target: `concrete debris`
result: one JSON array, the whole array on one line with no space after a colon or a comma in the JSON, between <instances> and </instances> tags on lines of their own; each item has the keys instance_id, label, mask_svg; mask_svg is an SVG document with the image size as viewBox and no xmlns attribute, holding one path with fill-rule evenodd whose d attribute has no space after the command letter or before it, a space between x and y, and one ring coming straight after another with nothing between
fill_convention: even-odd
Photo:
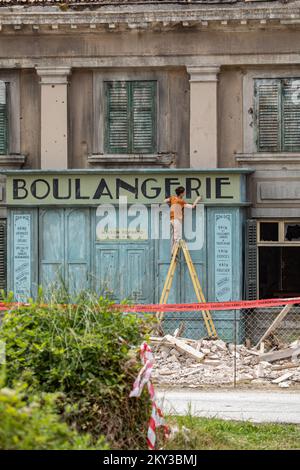
<instances>
[{"instance_id":1,"label":"concrete debris","mask_svg":"<svg viewBox=\"0 0 300 470\"><path fill-rule=\"evenodd\" d=\"M288 372L279 377L273 380L272 383L278 384L282 382L286 382L287 379L291 378L294 374L294 372Z\"/></svg>"},{"instance_id":2,"label":"concrete debris","mask_svg":"<svg viewBox=\"0 0 300 470\"><path fill-rule=\"evenodd\" d=\"M260 360L263 360L269 362L274 362L283 359L291 358L292 357L300 354L300 348L296 346L292 347L291 347L274 351L264 354L260 355Z\"/></svg>"},{"instance_id":3,"label":"concrete debris","mask_svg":"<svg viewBox=\"0 0 300 470\"><path fill-rule=\"evenodd\" d=\"M151 344L156 360L152 376L153 382L160 386L177 387L193 387L227 385L232 385L234 381L241 384L251 384L268 385L286 388L300 383L300 358L291 361L291 354L280 354L280 350L262 354L241 344L237 345L227 343L220 339L216 340L201 339L197 340L175 337L171 334L163 337L151 337ZM288 349L293 349L300 344L294 341L284 352ZM271 362L265 359L271 357ZM274 353L277 358L274 360Z\"/></svg>"},{"instance_id":4,"label":"concrete debris","mask_svg":"<svg viewBox=\"0 0 300 470\"><path fill-rule=\"evenodd\" d=\"M174 337L170 335L165 335L165 339L168 343L173 344L178 351L185 354L186 355L193 358L195 360L200 361L204 358L204 354L202 352L198 351L194 348L183 341Z\"/></svg>"}]
</instances>

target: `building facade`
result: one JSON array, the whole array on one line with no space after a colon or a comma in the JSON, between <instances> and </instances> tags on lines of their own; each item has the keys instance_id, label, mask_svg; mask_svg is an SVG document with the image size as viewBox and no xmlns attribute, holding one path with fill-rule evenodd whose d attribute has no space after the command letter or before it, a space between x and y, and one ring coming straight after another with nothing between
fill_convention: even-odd
<instances>
[{"instance_id":1,"label":"building facade","mask_svg":"<svg viewBox=\"0 0 300 470\"><path fill-rule=\"evenodd\" d=\"M97 198L93 198L102 179L108 178L115 192L116 183L122 186L121 194L134 196L132 202L150 203L136 186L150 179L149 194L157 187L164 188L155 201L163 200L179 181L189 185L188 200L199 194L203 197L205 220L205 247L192 253L208 299L221 301L245 298L294 296L300 294L298 268L300 256L300 2L215 0L161 2L73 1L69 2L0 0L0 227L0 285L22 295L33 294L39 284L47 285L53 281L58 269L64 281L75 288L107 286L119 301L126 296L142 302L157 302L169 260L169 250L166 244L152 244L149 235L139 241L100 243L95 236ZM192 297L183 266L177 280L176 301L186 301ZM114 193L110 202L117 203L118 197Z\"/></svg>"}]
</instances>

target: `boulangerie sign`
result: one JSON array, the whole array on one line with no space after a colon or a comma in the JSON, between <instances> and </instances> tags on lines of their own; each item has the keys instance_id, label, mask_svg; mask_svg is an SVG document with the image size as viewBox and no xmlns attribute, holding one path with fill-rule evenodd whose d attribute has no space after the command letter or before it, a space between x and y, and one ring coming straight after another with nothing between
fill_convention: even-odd
<instances>
[{"instance_id":1,"label":"boulangerie sign","mask_svg":"<svg viewBox=\"0 0 300 470\"><path fill-rule=\"evenodd\" d=\"M102 203L117 203L122 196L127 198L129 203L139 202L145 204L160 203L167 197L175 192L176 187L183 185L186 189L185 199L192 201L201 196L203 202L220 203L237 203L242 202L241 187L241 175L237 173L216 173L182 170L175 173L169 172L160 173L151 171L114 173L110 172L78 173L70 172L61 174L48 172L7 174L7 202L8 206L64 205L96 205Z\"/></svg>"}]
</instances>

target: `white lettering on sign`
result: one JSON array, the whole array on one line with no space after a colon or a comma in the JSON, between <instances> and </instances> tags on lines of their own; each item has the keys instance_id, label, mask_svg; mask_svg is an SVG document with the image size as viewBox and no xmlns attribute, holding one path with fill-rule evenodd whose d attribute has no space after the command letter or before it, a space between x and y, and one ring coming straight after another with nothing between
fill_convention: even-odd
<instances>
[{"instance_id":1,"label":"white lettering on sign","mask_svg":"<svg viewBox=\"0 0 300 470\"><path fill-rule=\"evenodd\" d=\"M215 214L215 293L216 301L221 302L232 300L232 214Z\"/></svg>"},{"instance_id":2,"label":"white lettering on sign","mask_svg":"<svg viewBox=\"0 0 300 470\"><path fill-rule=\"evenodd\" d=\"M13 227L14 229L14 292L16 300L21 301L27 300L30 295L31 285L31 240L30 242L31 234L31 214L15 214Z\"/></svg>"}]
</instances>

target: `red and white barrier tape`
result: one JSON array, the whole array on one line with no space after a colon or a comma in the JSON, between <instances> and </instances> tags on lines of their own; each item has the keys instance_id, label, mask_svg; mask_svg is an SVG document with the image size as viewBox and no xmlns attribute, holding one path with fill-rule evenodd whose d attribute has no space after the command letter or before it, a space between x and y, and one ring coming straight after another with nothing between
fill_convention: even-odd
<instances>
[{"instance_id":1,"label":"red and white barrier tape","mask_svg":"<svg viewBox=\"0 0 300 470\"><path fill-rule=\"evenodd\" d=\"M153 313L167 311L191 311L214 310L229 310L248 309L260 307L268 308L269 307L283 306L289 304L300 304L300 297L293 298L267 299L254 300L219 302L192 303L176 304L147 304L125 305L121 305L117 304L112 307L121 312L136 312L141 313L146 312ZM0 302L0 311L6 311L12 308L16 308L30 305L26 303L10 303ZM43 307L47 307L47 304L44 304ZM65 306L62 303L61 306ZM76 306L74 303L74 309Z\"/></svg>"},{"instance_id":2,"label":"red and white barrier tape","mask_svg":"<svg viewBox=\"0 0 300 470\"><path fill-rule=\"evenodd\" d=\"M147 435L147 440L148 446L151 450L155 449L156 437L156 429L161 426L165 427L164 428L165 436L167 436L169 432L168 428L166 424L161 410L156 403L154 387L151 381L151 376L153 368L154 362L154 357L150 346L145 342L141 345L140 353L141 361L143 366L138 375L133 385L133 388L130 394L130 397L140 397L140 396L145 385L147 385L152 405L151 417L150 417Z\"/></svg>"},{"instance_id":3,"label":"red and white barrier tape","mask_svg":"<svg viewBox=\"0 0 300 470\"><path fill-rule=\"evenodd\" d=\"M266 299L246 301L213 302L199 303L171 304L152 304L144 305L146 304L134 305L115 305L116 308L124 312L152 312L183 311L187 311L220 310L231 310L248 309L260 307L266 308L270 307L283 306L289 304L300 304L300 296L295 298L277 299Z\"/></svg>"}]
</instances>

